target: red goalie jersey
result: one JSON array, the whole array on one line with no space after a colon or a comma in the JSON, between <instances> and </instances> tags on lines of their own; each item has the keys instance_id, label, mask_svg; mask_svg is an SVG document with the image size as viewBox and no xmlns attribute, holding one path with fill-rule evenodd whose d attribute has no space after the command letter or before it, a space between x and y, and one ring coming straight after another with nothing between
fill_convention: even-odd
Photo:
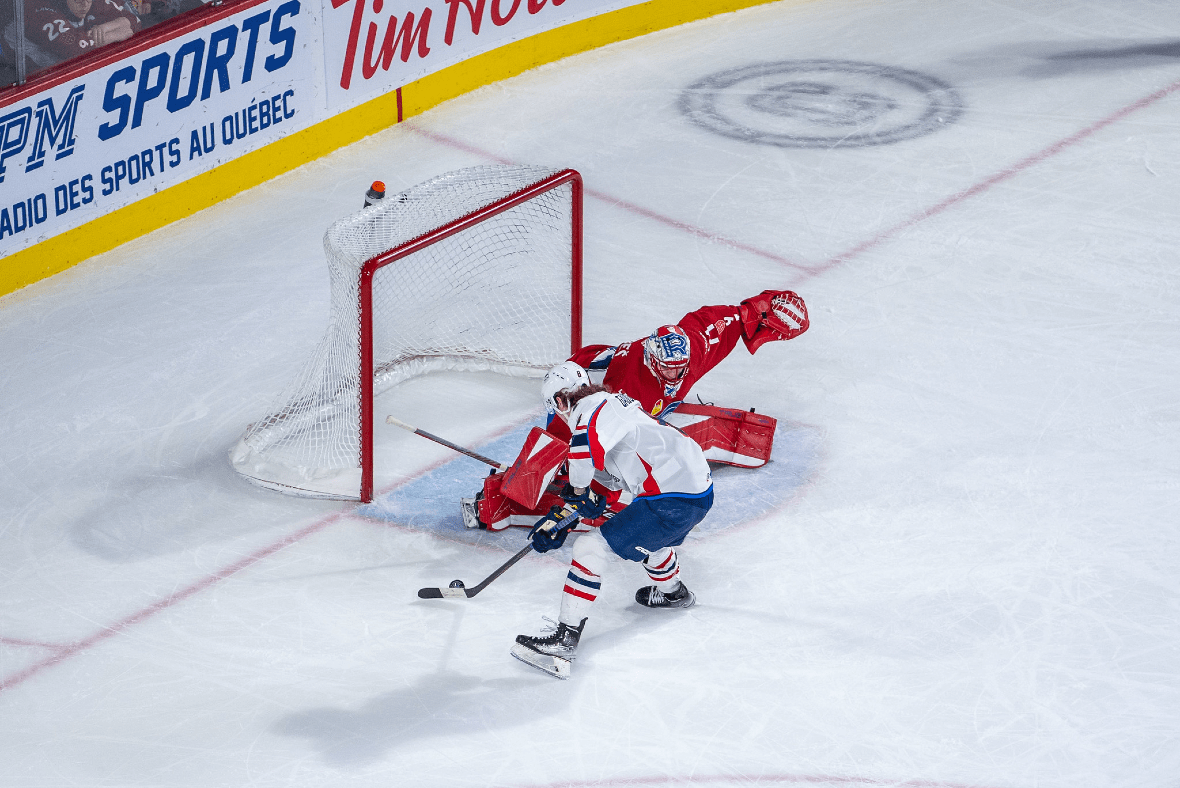
<instances>
[{"instance_id":1,"label":"red goalie jersey","mask_svg":"<svg viewBox=\"0 0 1180 788\"><path fill-rule=\"evenodd\" d=\"M695 384L733 351L741 340L752 354L767 341L791 339L807 330L809 323L805 302L792 291L765 291L736 305L704 306L685 315L677 324L662 326L647 337L613 346L595 345L584 347L568 359L586 370L592 383L601 383L639 403L645 412L662 421L683 402ZM527 507L501 493L503 473L486 477L482 493L477 499L464 499L463 510L465 525L499 530L510 525L531 526L552 502L544 498L537 507ZM562 419L552 417L546 431L563 443L570 440L569 428Z\"/></svg>"},{"instance_id":2,"label":"red goalie jersey","mask_svg":"<svg viewBox=\"0 0 1180 788\"><path fill-rule=\"evenodd\" d=\"M586 369L593 383L600 383L639 402L644 411L657 418L679 405L695 384L727 356L742 338L742 331L739 306L704 306L684 316L676 325L684 333L681 342L687 342L687 365L680 380L668 380L653 371L651 353L646 350L647 337L613 346L595 345L585 347L568 359ZM551 421L548 430L559 437L568 439L568 429L560 419Z\"/></svg>"}]
</instances>

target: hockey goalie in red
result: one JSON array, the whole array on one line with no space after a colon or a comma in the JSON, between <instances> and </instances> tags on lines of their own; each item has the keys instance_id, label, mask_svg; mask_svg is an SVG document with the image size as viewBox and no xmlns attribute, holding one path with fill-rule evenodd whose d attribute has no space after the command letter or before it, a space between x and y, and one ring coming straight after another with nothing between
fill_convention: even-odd
<instances>
[{"instance_id":1,"label":"hockey goalie in red","mask_svg":"<svg viewBox=\"0 0 1180 788\"><path fill-rule=\"evenodd\" d=\"M808 330L809 318L804 300L795 292L767 290L736 305L704 306L684 316L677 324L661 326L647 337L615 346L591 345L580 350L568 359L586 369L592 383L603 385L638 402L642 410L661 421L675 425L700 444L708 460L755 468L768 461L776 420L750 412L682 403L697 381L728 356L741 340L752 355L766 342L793 339ZM499 531L512 525L530 527L560 499L545 488L555 482L571 434L566 424L551 413L547 432L535 427L510 471L487 476L479 496L461 501L465 526Z\"/></svg>"}]
</instances>

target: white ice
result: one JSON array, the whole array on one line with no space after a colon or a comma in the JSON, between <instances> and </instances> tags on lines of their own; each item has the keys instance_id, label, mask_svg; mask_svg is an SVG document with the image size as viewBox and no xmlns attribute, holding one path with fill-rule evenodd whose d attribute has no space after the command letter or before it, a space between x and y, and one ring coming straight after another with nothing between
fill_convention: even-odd
<instances>
[{"instance_id":1,"label":"white ice","mask_svg":"<svg viewBox=\"0 0 1180 788\"><path fill-rule=\"evenodd\" d=\"M707 786L1176 786L1180 780L1180 100L1180 5L1166 0L840 1L770 4L614 45L487 87L1 300L0 661L0 784L7 786ZM418 517L377 516L351 505L286 497L249 486L229 469L226 451L296 372L326 326L327 288L320 238L327 223L352 211L374 177L398 189L456 168L498 161L577 167L587 180L587 342L631 340L701 304L733 302L769 287L794 287L808 300L813 326L802 338L732 355L696 389L704 399L777 415L786 431L771 468L796 467L795 476L720 474L733 490L681 552L685 576L701 604L672 616L636 607L637 566L611 564L570 681L558 682L510 658L511 640L556 612L565 555L530 556L471 602L418 601L416 588L483 576L524 543L521 530L479 537ZM963 113L928 135L871 147L785 148L721 136L685 120L677 105L687 85L748 64L809 59L868 62L935 75L962 96ZM539 417L536 383L486 375L439 374L403 385L380 408L454 440L486 447ZM381 489L409 491L430 467L473 492L484 470L418 437L383 429ZM740 506L760 495L778 499L768 512L746 518Z\"/></svg>"}]
</instances>

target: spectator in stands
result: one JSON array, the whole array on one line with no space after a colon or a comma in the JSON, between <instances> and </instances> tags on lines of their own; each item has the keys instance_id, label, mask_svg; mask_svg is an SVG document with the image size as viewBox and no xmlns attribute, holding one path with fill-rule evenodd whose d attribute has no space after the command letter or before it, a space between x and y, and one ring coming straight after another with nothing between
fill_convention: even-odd
<instances>
[{"instance_id":1,"label":"spectator in stands","mask_svg":"<svg viewBox=\"0 0 1180 788\"><path fill-rule=\"evenodd\" d=\"M38 67L45 67L85 53L95 48L125 40L140 30L141 22L125 0L25 0L26 6L25 21L26 47L32 50L30 57Z\"/></svg>"},{"instance_id":2,"label":"spectator in stands","mask_svg":"<svg viewBox=\"0 0 1180 788\"><path fill-rule=\"evenodd\" d=\"M147 28L168 20L178 15L202 6L214 0L126 0L132 10L140 19L143 28Z\"/></svg>"}]
</instances>

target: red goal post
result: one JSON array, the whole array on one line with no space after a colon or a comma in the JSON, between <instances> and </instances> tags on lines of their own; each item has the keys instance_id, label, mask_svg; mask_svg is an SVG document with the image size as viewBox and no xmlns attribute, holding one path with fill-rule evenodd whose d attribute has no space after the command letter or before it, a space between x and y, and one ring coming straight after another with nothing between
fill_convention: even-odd
<instances>
[{"instance_id":1,"label":"red goal post","mask_svg":"<svg viewBox=\"0 0 1180 788\"><path fill-rule=\"evenodd\" d=\"M233 468L256 484L291 494L370 501L374 494L374 402L379 393L408 378L431 370L485 370L539 376L582 346L582 179L575 170L496 165L447 173L333 224L325 235L325 251L331 273L332 311L328 332L307 364L267 417L251 425L230 454Z\"/></svg>"},{"instance_id":2,"label":"red goal post","mask_svg":"<svg viewBox=\"0 0 1180 788\"><path fill-rule=\"evenodd\" d=\"M359 306L361 321L360 375L361 387L361 433L360 462L362 470L361 501L372 501L373 491L374 369L373 365L372 298L372 283L375 272L422 249L567 183L572 186L571 228L570 355L581 348L582 276L582 208L583 188L580 174L573 169L565 169L539 181L514 194L367 261L362 269Z\"/></svg>"}]
</instances>

